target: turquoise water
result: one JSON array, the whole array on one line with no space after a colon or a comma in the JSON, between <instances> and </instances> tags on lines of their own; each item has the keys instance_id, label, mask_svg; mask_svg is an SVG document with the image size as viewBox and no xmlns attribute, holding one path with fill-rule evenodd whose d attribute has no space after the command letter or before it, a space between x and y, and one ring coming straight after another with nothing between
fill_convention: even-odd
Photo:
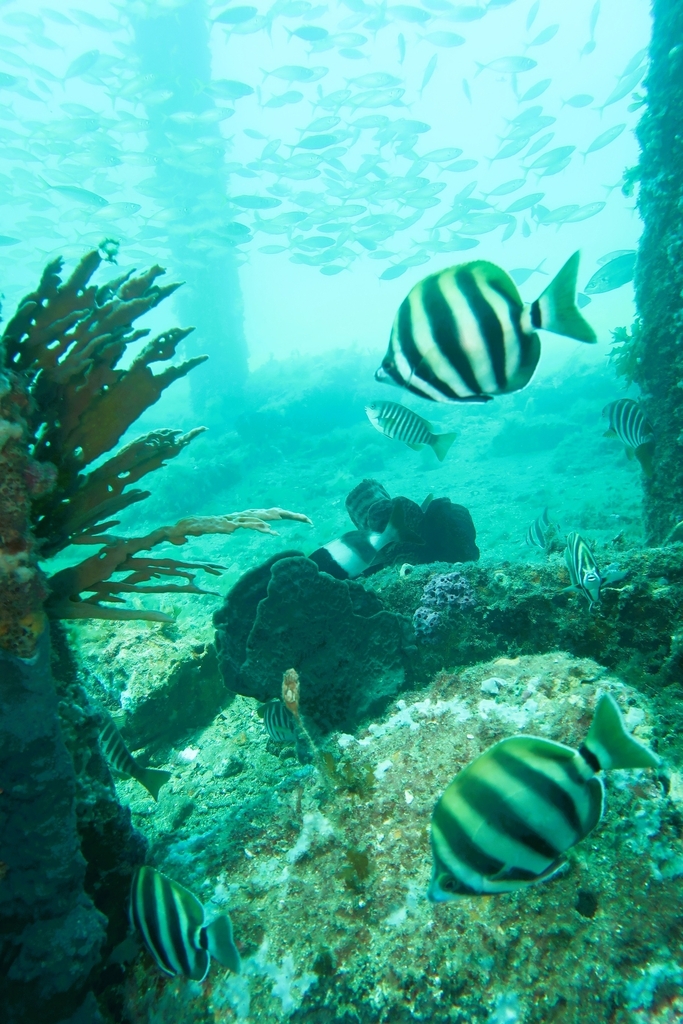
<instances>
[{"instance_id":1,"label":"turquoise water","mask_svg":"<svg viewBox=\"0 0 683 1024\"><path fill-rule=\"evenodd\" d=\"M159 557L215 562L219 574L196 576L209 594L130 593L128 608L162 610L174 623L83 621L66 627L88 698L116 715L126 742L144 764L172 772L156 803L134 780L115 777L116 795L147 842L147 863L191 889L212 912L230 911L243 973L213 963L207 981L162 978L140 940L119 952L98 991L105 1019L133 1022L428 1020L483 1024L676 1021L681 1010L676 879L680 877L676 816L651 775L610 774L607 818L558 879L520 894L433 908L427 901L430 811L452 775L503 735L525 730L580 747L601 687L616 695L628 726L647 743L659 720L631 665L627 685L587 658L556 653L544 639L536 653L506 616L516 599L541 594L529 620L541 634L557 607L567 636L604 635L619 597L593 620L582 595L565 595L564 537L578 531L601 564L642 555L642 468L606 430L605 405L638 394L615 369L612 332L635 321L632 270L614 271L635 253L641 231L633 171L640 155L634 132L643 104L651 14L642 0L502 0L316 3L310 0L91 3L82 8L9 0L0 4L0 262L5 317L38 281L46 263L63 257L65 275L93 248L102 254L97 284L159 264L180 287L137 325L154 335L176 325L195 327L174 360L205 354L209 359L173 385L131 426L120 445L158 428L209 428L149 482L150 496L117 515L117 534L136 537L185 517L280 507L311 519L277 523L275 538L248 530L193 538L184 548L158 547ZM212 616L245 572L288 548L308 555L352 529L344 499L367 477L417 504L446 497L470 511L481 556L457 582L472 598L453 614L447 639L396 639L434 580L455 570L444 563L418 568L419 549L364 580L367 615L385 605L384 662L340 612L317 636L334 651L313 709L306 667L302 672L302 722L293 751L268 739L255 702L279 694L281 664L264 693L250 690L258 665L227 695L214 658ZM434 402L375 380L400 304L421 279L458 263L484 259L509 273L526 305L534 302L578 249L578 306L598 338L594 346L542 330L540 360L527 386L481 404ZM456 438L444 461L373 429L365 405L396 401ZM498 652L458 658L459 640L478 647L466 610L487 605L505 637ZM616 939L632 901L645 924L632 961ZM263 663L288 629L287 588L258 651ZM529 528L546 507L557 541L547 552L524 543ZM290 604L315 616L324 601L293 577ZM333 713L347 653L354 666L349 708ZM84 549L75 544L42 565L48 574L81 560ZM219 620L219 651L245 623ZM603 976L591 975L596 950L605 950ZM122 366L129 366L146 342L130 344ZM596 655L579 639L573 653Z\"/></svg>"}]
</instances>

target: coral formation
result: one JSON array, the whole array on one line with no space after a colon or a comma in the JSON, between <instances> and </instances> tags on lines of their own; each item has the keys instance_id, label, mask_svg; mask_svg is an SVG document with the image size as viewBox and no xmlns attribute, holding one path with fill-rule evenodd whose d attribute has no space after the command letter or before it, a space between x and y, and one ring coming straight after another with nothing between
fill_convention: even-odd
<instances>
[{"instance_id":1,"label":"coral formation","mask_svg":"<svg viewBox=\"0 0 683 1024\"><path fill-rule=\"evenodd\" d=\"M248 573L227 596L224 607L214 614L219 664L227 689L265 701L280 696L280 682L285 671L294 667L301 677L301 712L305 720L324 733L334 728L348 728L382 707L405 686L411 645L407 631L408 623L399 615L385 610L381 599L353 581L339 581L320 571L312 560L287 553Z\"/></svg>"},{"instance_id":2,"label":"coral formation","mask_svg":"<svg viewBox=\"0 0 683 1024\"><path fill-rule=\"evenodd\" d=\"M434 575L424 586L420 605L413 614L413 625L417 635L428 642L432 641L437 633L443 625L444 614L452 608L463 610L473 607L476 603L476 598L472 587L467 578L458 572Z\"/></svg>"}]
</instances>

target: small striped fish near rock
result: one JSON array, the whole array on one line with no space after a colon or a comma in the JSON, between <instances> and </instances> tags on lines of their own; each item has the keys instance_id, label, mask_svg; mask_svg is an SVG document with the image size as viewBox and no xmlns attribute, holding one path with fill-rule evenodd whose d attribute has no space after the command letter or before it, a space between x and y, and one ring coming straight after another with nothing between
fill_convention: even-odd
<instances>
[{"instance_id":1,"label":"small striped fish near rock","mask_svg":"<svg viewBox=\"0 0 683 1024\"><path fill-rule=\"evenodd\" d=\"M548 516L547 506L541 515L540 514L527 530L526 539L526 544L540 548L545 551L547 547L551 526Z\"/></svg>"},{"instance_id":2,"label":"small striped fish near rock","mask_svg":"<svg viewBox=\"0 0 683 1024\"><path fill-rule=\"evenodd\" d=\"M585 540L576 532L571 532L566 538L565 561L571 580L571 585L565 590L578 592L587 599L590 612L599 604L603 585L618 581L624 578L627 573L619 571L617 565L610 565L604 573L599 570L595 557Z\"/></svg>"},{"instance_id":3,"label":"small striped fish near rock","mask_svg":"<svg viewBox=\"0 0 683 1024\"><path fill-rule=\"evenodd\" d=\"M414 450L420 451L426 444L431 447L439 461L443 461L456 437L455 433L434 434L430 423L408 408L398 403L390 402L376 402L365 407L366 414L374 427L387 437L401 441Z\"/></svg>"},{"instance_id":4,"label":"small striped fish near rock","mask_svg":"<svg viewBox=\"0 0 683 1024\"><path fill-rule=\"evenodd\" d=\"M159 792L162 785L169 781L172 776L170 772L164 770L142 767L130 753L124 742L116 725L111 716L103 712L104 723L100 733L100 744L103 752L109 763L116 771L133 778L146 788L156 802Z\"/></svg>"},{"instance_id":5,"label":"small striped fish near rock","mask_svg":"<svg viewBox=\"0 0 683 1024\"><path fill-rule=\"evenodd\" d=\"M602 693L587 738L578 750L544 738L520 735L501 740L480 755L455 777L435 806L431 826L433 872L428 894L433 902L445 902L461 896L509 892L550 878L565 864L565 852L589 834L603 817L604 787L598 773L610 769L655 768L659 762L655 754L627 733L618 706L610 694Z\"/></svg>"},{"instance_id":6,"label":"small striped fish near rock","mask_svg":"<svg viewBox=\"0 0 683 1024\"><path fill-rule=\"evenodd\" d=\"M192 892L152 867L144 866L137 869L133 877L130 901L130 916L133 926L139 930L147 947L161 970L168 975L183 975L193 980L202 981L208 973L211 957L235 973L240 972L240 956L234 943L231 920L223 913L206 926L204 907Z\"/></svg>"},{"instance_id":7,"label":"small striped fish near rock","mask_svg":"<svg viewBox=\"0 0 683 1024\"><path fill-rule=\"evenodd\" d=\"M523 302L513 281L503 269L485 260L461 264L425 278L412 289L401 305L394 322L387 353L375 376L377 380L397 384L424 398L440 402L487 402L492 396L519 391L529 382L539 361L541 348L537 331L541 329L589 343L597 342L595 332L578 310L575 301L579 256L577 251L570 258L538 299L529 305Z\"/></svg>"},{"instance_id":8,"label":"small striped fish near rock","mask_svg":"<svg viewBox=\"0 0 683 1024\"><path fill-rule=\"evenodd\" d=\"M296 742L298 735L298 729L295 717L280 699L274 699L259 707L257 713L262 718L264 726L270 738L275 742L281 744L291 744Z\"/></svg>"},{"instance_id":9,"label":"small striped fish near rock","mask_svg":"<svg viewBox=\"0 0 683 1024\"><path fill-rule=\"evenodd\" d=\"M603 410L603 414L609 418L609 427L603 436L610 437L617 437L625 446L628 458L637 458L647 476L652 476L652 458L654 450L654 435L653 428L644 415L637 402L631 399L621 399L608 404Z\"/></svg>"}]
</instances>

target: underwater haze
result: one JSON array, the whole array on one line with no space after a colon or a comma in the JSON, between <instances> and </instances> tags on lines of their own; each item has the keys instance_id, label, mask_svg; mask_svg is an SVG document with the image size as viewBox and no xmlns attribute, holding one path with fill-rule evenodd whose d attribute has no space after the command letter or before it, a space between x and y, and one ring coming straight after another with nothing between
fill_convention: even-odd
<instances>
[{"instance_id":1,"label":"underwater haze","mask_svg":"<svg viewBox=\"0 0 683 1024\"><path fill-rule=\"evenodd\" d=\"M634 381L639 158L635 129L645 109L652 17L646 0L98 0L80 6L40 0L0 0L0 270L10 352L12 313L43 277L44 316L29 388L36 427L29 454L58 467L34 484L33 528L48 598L59 712L74 767L74 815L88 868L83 890L99 913L101 933L66 1021L99 1024L333 1024L672 1024L683 1019L682 719L669 684L680 676L681 524L655 549L643 523L643 493L658 442ZM92 410L91 435L63 456L54 438L73 421L72 441ZM152 377L145 346L161 336ZM101 327L110 302L123 325ZM61 1021L59 995L44 1021Z\"/></svg>"}]
</instances>

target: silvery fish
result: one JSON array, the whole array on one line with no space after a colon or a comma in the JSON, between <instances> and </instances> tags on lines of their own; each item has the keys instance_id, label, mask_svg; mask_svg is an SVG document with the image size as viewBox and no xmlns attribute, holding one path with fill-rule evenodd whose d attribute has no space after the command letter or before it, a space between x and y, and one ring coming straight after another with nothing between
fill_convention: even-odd
<instances>
[{"instance_id":1,"label":"silvery fish","mask_svg":"<svg viewBox=\"0 0 683 1024\"><path fill-rule=\"evenodd\" d=\"M157 801L160 787L171 779L171 773L167 771L142 767L129 752L113 720L108 714L104 713L104 723L100 733L100 742L102 750L110 764L118 771L133 778L146 788L153 798Z\"/></svg>"},{"instance_id":2,"label":"silvery fish","mask_svg":"<svg viewBox=\"0 0 683 1024\"><path fill-rule=\"evenodd\" d=\"M233 940L231 920L223 913L206 926L204 906L189 890L152 867L144 866L137 869L133 877L130 901L130 916L132 924L139 930L148 948L161 970L168 975L183 975L193 980L202 981L208 973L211 957L235 973L240 972L240 957Z\"/></svg>"},{"instance_id":3,"label":"silvery fish","mask_svg":"<svg viewBox=\"0 0 683 1024\"><path fill-rule=\"evenodd\" d=\"M590 833L601 820L604 806L604 786L597 773L609 769L656 768L659 762L656 755L626 732L619 708L610 694L601 694L587 737L578 750L544 738L520 735L504 739L480 755L456 776L434 807L431 828L433 871L427 896L434 902L444 902L462 895L477 895L507 892L551 878L565 863L565 853Z\"/></svg>"},{"instance_id":4,"label":"silvery fish","mask_svg":"<svg viewBox=\"0 0 683 1024\"><path fill-rule=\"evenodd\" d=\"M373 426L387 437L401 441L414 450L421 450L425 444L431 446L439 461L443 461L455 438L456 433L434 434L430 424L411 410L397 403L389 402L375 402L365 407L366 414Z\"/></svg>"},{"instance_id":5,"label":"silvery fish","mask_svg":"<svg viewBox=\"0 0 683 1024\"><path fill-rule=\"evenodd\" d=\"M415 286L401 304L394 322L387 353L375 376L377 380L395 383L424 398L444 402L487 402L494 395L518 391L530 381L540 358L540 341L536 330L542 329L589 343L597 341L595 333L574 304L579 255L577 251L566 263L537 300L530 304L523 303L515 284L504 270L486 260L461 264L425 278Z\"/></svg>"},{"instance_id":6,"label":"silvery fish","mask_svg":"<svg viewBox=\"0 0 683 1024\"><path fill-rule=\"evenodd\" d=\"M646 475L650 476L652 472L652 457L654 449L654 434L652 426L645 417L636 401L629 399L621 399L607 405L603 410L603 415L609 416L609 427L604 436L613 437L618 437L626 447L627 455L638 459Z\"/></svg>"},{"instance_id":7,"label":"silvery fish","mask_svg":"<svg viewBox=\"0 0 683 1024\"><path fill-rule=\"evenodd\" d=\"M526 539L526 544L530 546L536 546L546 551L549 532L552 527L548 518L548 511L546 507L543 512L527 530Z\"/></svg>"},{"instance_id":8,"label":"silvery fish","mask_svg":"<svg viewBox=\"0 0 683 1024\"><path fill-rule=\"evenodd\" d=\"M602 574L590 549L582 537L577 532L572 532L566 537L565 562L570 575L571 585L565 589L582 594L588 601L590 611L600 602L601 590L603 585L623 579L626 573L619 571L617 567L611 566Z\"/></svg>"},{"instance_id":9,"label":"silvery fish","mask_svg":"<svg viewBox=\"0 0 683 1024\"><path fill-rule=\"evenodd\" d=\"M604 293L618 288L632 281L634 276L636 259L636 251L626 252L600 267L590 278L584 289L585 294L590 295Z\"/></svg>"}]
</instances>

